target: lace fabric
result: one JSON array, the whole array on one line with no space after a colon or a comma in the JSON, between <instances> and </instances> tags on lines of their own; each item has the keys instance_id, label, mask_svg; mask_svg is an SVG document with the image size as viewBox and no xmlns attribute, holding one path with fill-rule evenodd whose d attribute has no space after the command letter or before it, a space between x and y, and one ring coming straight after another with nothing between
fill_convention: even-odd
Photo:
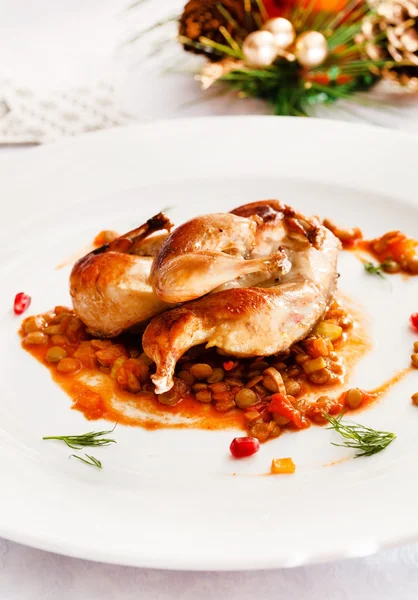
<instances>
[{"instance_id":1,"label":"lace fabric","mask_svg":"<svg viewBox=\"0 0 418 600\"><path fill-rule=\"evenodd\" d=\"M100 81L90 87L79 87L66 90L36 90L5 83L0 86L0 144L8 145L31 144L41 144L55 141L63 137L72 136L92 131L130 123L133 119L117 107L115 89L110 83Z\"/></svg>"}]
</instances>

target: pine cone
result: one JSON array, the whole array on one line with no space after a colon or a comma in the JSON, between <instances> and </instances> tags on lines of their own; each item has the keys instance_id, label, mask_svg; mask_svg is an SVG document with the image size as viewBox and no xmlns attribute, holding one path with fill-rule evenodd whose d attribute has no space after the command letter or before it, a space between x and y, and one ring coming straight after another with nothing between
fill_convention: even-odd
<instances>
[{"instance_id":1,"label":"pine cone","mask_svg":"<svg viewBox=\"0 0 418 600\"><path fill-rule=\"evenodd\" d=\"M374 0L369 1L375 9L376 14L363 20L362 37L365 42L365 49L368 56L373 60L385 60L399 62L410 62L411 66L395 66L383 70L382 76L388 79L394 80L414 90L418 90L418 0L386 0L382 1Z\"/></svg>"},{"instance_id":2,"label":"pine cone","mask_svg":"<svg viewBox=\"0 0 418 600\"><path fill-rule=\"evenodd\" d=\"M184 37L194 42L198 42L201 36L206 37L217 43L226 44L225 38L219 30L219 26L224 26L229 33L238 41L241 41L249 31L244 6L244 0L189 0L185 7L179 23L179 35ZM207 50L202 50L193 46L185 44L185 49L198 54L202 53L207 55L213 60L217 60L223 58ZM220 3L223 6L238 26L234 26L232 22L218 9Z\"/></svg>"}]
</instances>

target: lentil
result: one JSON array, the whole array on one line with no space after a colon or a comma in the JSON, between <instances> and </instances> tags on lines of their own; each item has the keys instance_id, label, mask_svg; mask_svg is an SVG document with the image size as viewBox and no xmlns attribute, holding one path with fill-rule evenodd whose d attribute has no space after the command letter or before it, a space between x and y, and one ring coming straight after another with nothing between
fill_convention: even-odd
<instances>
[{"instance_id":1,"label":"lentil","mask_svg":"<svg viewBox=\"0 0 418 600\"><path fill-rule=\"evenodd\" d=\"M263 371L269 367L270 365L266 361L258 360L260 361L255 361L249 365L249 371L255 374Z\"/></svg>"},{"instance_id":2,"label":"lentil","mask_svg":"<svg viewBox=\"0 0 418 600\"><path fill-rule=\"evenodd\" d=\"M296 377L301 373L301 369L299 367L295 366L288 369L287 374L290 377Z\"/></svg>"},{"instance_id":3,"label":"lentil","mask_svg":"<svg viewBox=\"0 0 418 600\"><path fill-rule=\"evenodd\" d=\"M215 368L212 370L212 374L208 377L207 378L208 383L215 383L220 382L224 379L225 373L223 369L221 368Z\"/></svg>"},{"instance_id":4,"label":"lentil","mask_svg":"<svg viewBox=\"0 0 418 600\"><path fill-rule=\"evenodd\" d=\"M192 389L194 392L198 392L202 390L206 390L208 387L209 386L205 383L196 383L192 385Z\"/></svg>"},{"instance_id":5,"label":"lentil","mask_svg":"<svg viewBox=\"0 0 418 600\"><path fill-rule=\"evenodd\" d=\"M60 334L63 332L60 324L56 325L49 325L43 330L46 334L51 336L56 334Z\"/></svg>"},{"instance_id":6,"label":"lentil","mask_svg":"<svg viewBox=\"0 0 418 600\"><path fill-rule=\"evenodd\" d=\"M272 366L278 370L281 371L285 370L287 367L286 363L282 361L278 361L273 363L272 362Z\"/></svg>"},{"instance_id":7,"label":"lentil","mask_svg":"<svg viewBox=\"0 0 418 600\"><path fill-rule=\"evenodd\" d=\"M92 347L97 350L102 350L111 346L112 346L112 342L110 340L92 339L90 342Z\"/></svg>"},{"instance_id":8,"label":"lentil","mask_svg":"<svg viewBox=\"0 0 418 600\"><path fill-rule=\"evenodd\" d=\"M206 379L211 376L213 372L212 367L210 367L210 365L203 363L197 363L192 366L190 370L193 375L197 379Z\"/></svg>"},{"instance_id":9,"label":"lentil","mask_svg":"<svg viewBox=\"0 0 418 600\"><path fill-rule=\"evenodd\" d=\"M284 416L274 412L272 413L274 422L279 425L282 426L289 424L291 422L290 418L288 418Z\"/></svg>"},{"instance_id":10,"label":"lentil","mask_svg":"<svg viewBox=\"0 0 418 600\"><path fill-rule=\"evenodd\" d=\"M244 387L238 391L235 395L235 402L239 408L245 409L251 406L256 403L258 399L256 393L251 389Z\"/></svg>"},{"instance_id":11,"label":"lentil","mask_svg":"<svg viewBox=\"0 0 418 600\"><path fill-rule=\"evenodd\" d=\"M330 379L330 375L329 371L325 368L318 370L309 374L308 376L310 381L313 383L318 385L327 383Z\"/></svg>"},{"instance_id":12,"label":"lentil","mask_svg":"<svg viewBox=\"0 0 418 600\"><path fill-rule=\"evenodd\" d=\"M231 398L232 399L222 400L215 400L215 407L217 411L222 412L226 412L236 407L236 405L233 399Z\"/></svg>"},{"instance_id":13,"label":"lentil","mask_svg":"<svg viewBox=\"0 0 418 600\"><path fill-rule=\"evenodd\" d=\"M195 383L196 380L193 374L188 370L182 370L178 373L178 377L188 385L191 386Z\"/></svg>"},{"instance_id":14,"label":"lentil","mask_svg":"<svg viewBox=\"0 0 418 600\"><path fill-rule=\"evenodd\" d=\"M68 340L65 335L60 334L56 334L51 336L51 343L58 346L65 346L68 342Z\"/></svg>"},{"instance_id":15,"label":"lentil","mask_svg":"<svg viewBox=\"0 0 418 600\"><path fill-rule=\"evenodd\" d=\"M40 332L32 332L25 336L24 340L24 344L29 345L39 345L47 343L48 339L48 338L44 333Z\"/></svg>"},{"instance_id":16,"label":"lentil","mask_svg":"<svg viewBox=\"0 0 418 600\"><path fill-rule=\"evenodd\" d=\"M153 362L142 350L140 344L131 346L129 337L111 340L91 339L82 323L69 309L60 306L56 312L26 319L22 324L25 345L31 343L47 344L45 350L39 349L42 354L61 352L68 353L50 366L59 373L71 375L83 367L109 375L121 389L160 401L161 405L173 406L183 399L192 389L192 398L198 403L212 404L217 411L224 412L239 408L248 429L262 441L280 435L283 427L301 428L308 425L306 418L323 423L322 410L334 414L342 409L343 401L354 406L350 396L353 392L349 390L340 400L326 397L314 405L301 395L306 389L310 392L309 381L317 385L338 383L344 370L334 346L343 342L342 331L351 327L351 321L338 303L333 303L325 317L317 326L320 332L314 331L309 337L277 356L247 360L226 360L215 350L206 351L203 347L194 348L180 359L173 389L158 397L153 393L154 387L150 379L150 367L153 373ZM77 406L85 406L90 418L99 418L103 415L104 405L100 395L90 390L84 390L76 400ZM418 357L418 341L413 349ZM277 396L282 397L282 402L272 401Z\"/></svg>"},{"instance_id":17,"label":"lentil","mask_svg":"<svg viewBox=\"0 0 418 600\"><path fill-rule=\"evenodd\" d=\"M398 273L401 269L401 267L399 263L392 259L386 259L381 265L381 267L385 272L390 273Z\"/></svg>"},{"instance_id":18,"label":"lentil","mask_svg":"<svg viewBox=\"0 0 418 600\"><path fill-rule=\"evenodd\" d=\"M270 432L268 428L268 424L266 423L257 423L251 427L250 430L250 434L261 442L262 442L266 441L269 437Z\"/></svg>"},{"instance_id":19,"label":"lentil","mask_svg":"<svg viewBox=\"0 0 418 600\"><path fill-rule=\"evenodd\" d=\"M66 357L67 357L67 351L61 347L57 346L50 347L47 352L44 359L51 363L55 363Z\"/></svg>"},{"instance_id":20,"label":"lentil","mask_svg":"<svg viewBox=\"0 0 418 600\"><path fill-rule=\"evenodd\" d=\"M161 404L169 406L172 406L178 403L181 399L173 388L172 389L158 396L158 400Z\"/></svg>"},{"instance_id":21,"label":"lentil","mask_svg":"<svg viewBox=\"0 0 418 600\"><path fill-rule=\"evenodd\" d=\"M304 353L299 353L301 354L297 354L295 358L296 363L302 365L308 361L310 360L310 356L308 354Z\"/></svg>"},{"instance_id":22,"label":"lentil","mask_svg":"<svg viewBox=\"0 0 418 600\"><path fill-rule=\"evenodd\" d=\"M244 385L244 383L239 379L229 377L224 380L228 385L233 386L243 387Z\"/></svg>"},{"instance_id":23,"label":"lentil","mask_svg":"<svg viewBox=\"0 0 418 600\"><path fill-rule=\"evenodd\" d=\"M69 357L64 357L58 362L57 366L57 370L61 373L74 373L78 371L81 367L81 362L76 359Z\"/></svg>"},{"instance_id":24,"label":"lentil","mask_svg":"<svg viewBox=\"0 0 418 600\"><path fill-rule=\"evenodd\" d=\"M352 388L347 391L345 395L345 401L348 406L352 409L356 409L357 408L362 404L363 400L363 395L360 389L356 388Z\"/></svg>"},{"instance_id":25,"label":"lentil","mask_svg":"<svg viewBox=\"0 0 418 600\"><path fill-rule=\"evenodd\" d=\"M217 382L209 385L210 389L215 393L220 393L224 392L229 391L229 385L223 382Z\"/></svg>"},{"instance_id":26,"label":"lentil","mask_svg":"<svg viewBox=\"0 0 418 600\"><path fill-rule=\"evenodd\" d=\"M196 393L196 400L203 403L210 403L212 400L212 395L210 389L205 389L207 390L202 390Z\"/></svg>"},{"instance_id":27,"label":"lentil","mask_svg":"<svg viewBox=\"0 0 418 600\"><path fill-rule=\"evenodd\" d=\"M23 328L24 332L28 334L31 333L41 331L45 324L45 321L42 316L31 316L33 317L29 317L24 321L23 326Z\"/></svg>"},{"instance_id":28,"label":"lentil","mask_svg":"<svg viewBox=\"0 0 418 600\"><path fill-rule=\"evenodd\" d=\"M296 381L292 379L289 379L284 383L287 396L288 395L297 396L301 391L301 385Z\"/></svg>"}]
</instances>

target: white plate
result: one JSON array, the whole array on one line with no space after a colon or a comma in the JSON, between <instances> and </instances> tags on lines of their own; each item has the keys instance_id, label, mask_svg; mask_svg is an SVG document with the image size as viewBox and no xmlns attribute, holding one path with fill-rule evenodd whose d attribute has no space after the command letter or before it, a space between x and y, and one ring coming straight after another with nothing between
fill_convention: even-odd
<instances>
[{"instance_id":1,"label":"white plate","mask_svg":"<svg viewBox=\"0 0 418 600\"><path fill-rule=\"evenodd\" d=\"M366 555L382 547L418 538L417 488L418 474L418 410L409 399L418 388L418 373L412 373L380 402L358 416L362 423L397 433L398 439L384 452L370 458L337 462L350 453L329 443L337 440L335 432L316 427L269 442L251 459L235 462L227 452L234 431L162 430L153 432L119 426L115 433L118 444L94 453L104 462L103 472L69 460L66 446L41 441L42 435L79 433L108 426L106 422L86 422L81 414L70 410L70 400L51 380L48 371L21 349L16 332L21 321L10 311L15 292L25 291L33 297L30 314L67 302L68 269L56 270L57 265L88 243L103 227L124 231L170 204L176 222L197 213L226 210L248 201L276 196L308 213L327 215L346 225L361 225L368 237L397 227L418 238L418 204L416 190L418 139L369 128L311 119L250 118L190 120L120 129L90 135L33 151L21 158L0 163L2 195L1 276L2 331L0 352L3 371L0 399L0 535L30 545L75 556L130 565L184 569L249 569L288 566ZM417 311L418 278L407 281L395 275L388 283L366 275L356 257L345 254L340 258L341 288L364 306L375 346L357 367L351 383L371 389L408 364L414 336L408 325L409 313ZM295 476L263 477L273 457L291 456L298 467Z\"/></svg>"}]
</instances>

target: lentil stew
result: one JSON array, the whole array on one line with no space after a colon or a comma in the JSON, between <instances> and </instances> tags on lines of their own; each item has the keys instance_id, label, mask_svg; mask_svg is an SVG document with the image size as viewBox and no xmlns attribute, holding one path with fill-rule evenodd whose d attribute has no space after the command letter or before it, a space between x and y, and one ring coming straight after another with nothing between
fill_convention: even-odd
<instances>
[{"instance_id":1,"label":"lentil stew","mask_svg":"<svg viewBox=\"0 0 418 600\"><path fill-rule=\"evenodd\" d=\"M153 429L161 427L242 428L261 442L278 436L286 429L302 429L313 423L324 424L322 413L336 414L344 408L357 409L373 400L373 396L359 390L352 390L342 395L340 389L348 369L367 350L367 344L354 332L353 321L341 303L334 302L323 319L314 328L308 337L282 355L249 359L241 359L222 356L215 349L193 348L178 361L174 389L159 396L155 394L151 377L154 365L141 349L141 335L126 335L111 340L97 339L89 335L80 319L69 308L58 306L50 313L29 317L24 320L20 331L23 347L49 368L53 377L73 399L73 408L80 411L89 419L106 419Z\"/></svg>"}]
</instances>

